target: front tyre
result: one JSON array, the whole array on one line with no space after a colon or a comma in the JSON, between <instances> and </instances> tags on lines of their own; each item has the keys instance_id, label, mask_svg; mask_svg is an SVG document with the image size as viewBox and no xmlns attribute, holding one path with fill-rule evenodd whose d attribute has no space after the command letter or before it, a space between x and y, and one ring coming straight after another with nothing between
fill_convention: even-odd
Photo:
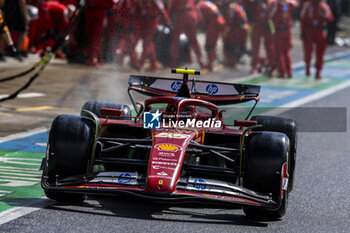
<instances>
[{"instance_id":1,"label":"front tyre","mask_svg":"<svg viewBox=\"0 0 350 233\"><path fill-rule=\"evenodd\" d=\"M243 186L248 189L267 195L271 195L273 201L277 203L277 205L275 209L247 206L243 208L244 212L248 217L259 218L263 218L273 220L278 219L284 216L286 212L288 199L288 192L285 191L286 188L284 182L286 182L288 165L289 141L287 135L277 132L253 132L248 137L245 156L244 158L245 162L243 181Z\"/></svg>"},{"instance_id":2,"label":"front tyre","mask_svg":"<svg viewBox=\"0 0 350 233\"><path fill-rule=\"evenodd\" d=\"M43 175L43 187L48 198L64 202L80 202L85 200L85 194L68 193L53 191L46 187L60 182L66 178L74 176L83 176L88 173L93 150L94 136L94 125L91 119L78 116L60 115L53 121L49 135L49 139L46 158L46 162L44 166Z\"/></svg>"},{"instance_id":3,"label":"front tyre","mask_svg":"<svg viewBox=\"0 0 350 233\"><path fill-rule=\"evenodd\" d=\"M297 124L295 120L287 118L274 116L266 116L263 115L259 116L254 116L250 119L256 122L263 127L255 128L254 131L267 131L280 132L285 134L288 136L290 143L290 149L288 165L289 165L288 172L289 176L288 181L288 192L292 191L294 185L296 157L297 145L297 135L298 131L297 128Z\"/></svg>"}]
</instances>

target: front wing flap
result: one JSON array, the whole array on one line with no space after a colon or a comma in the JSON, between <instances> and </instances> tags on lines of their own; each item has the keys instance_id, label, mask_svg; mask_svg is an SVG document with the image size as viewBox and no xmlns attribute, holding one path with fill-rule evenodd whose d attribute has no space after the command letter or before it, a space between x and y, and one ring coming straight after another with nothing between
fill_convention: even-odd
<instances>
[{"instance_id":1,"label":"front wing flap","mask_svg":"<svg viewBox=\"0 0 350 233\"><path fill-rule=\"evenodd\" d=\"M70 182L58 183L54 185L49 185L43 178L42 187L46 190L58 192L75 192L89 194L103 194L107 195L120 194L130 195L146 199L157 201L190 202L201 202L217 204L247 205L275 209L278 207L278 203L274 202L271 197L257 193L239 186L222 181L211 179L205 179L190 177L180 179L175 192L170 193L150 192L144 190L145 176L136 172L132 173L120 172L100 172L93 178L89 180L74 180L70 179Z\"/></svg>"}]
</instances>

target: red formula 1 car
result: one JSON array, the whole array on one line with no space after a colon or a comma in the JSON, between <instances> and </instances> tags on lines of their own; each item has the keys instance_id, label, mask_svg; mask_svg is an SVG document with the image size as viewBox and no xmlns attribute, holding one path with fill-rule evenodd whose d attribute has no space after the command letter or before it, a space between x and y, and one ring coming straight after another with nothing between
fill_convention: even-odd
<instances>
[{"instance_id":1,"label":"red formula 1 car","mask_svg":"<svg viewBox=\"0 0 350 233\"><path fill-rule=\"evenodd\" d=\"M218 105L234 104L252 101L259 102L260 86L189 80L189 74L199 74L200 71L173 69L173 73L182 73L184 80L130 75L128 93L137 114L132 117L130 109L127 105L92 101L85 103L80 116L60 115L52 122L46 156L43 161L42 187L49 198L59 201L83 201L86 194L128 194L152 200L186 202L199 202L241 205L246 215L274 219L282 217L286 212L288 196L293 184L296 150L296 122L291 119L268 116L255 116L248 120L235 120L233 124L226 124L223 120L223 111L218 110ZM135 101L134 91L152 97L146 99L143 104Z\"/></svg>"}]
</instances>

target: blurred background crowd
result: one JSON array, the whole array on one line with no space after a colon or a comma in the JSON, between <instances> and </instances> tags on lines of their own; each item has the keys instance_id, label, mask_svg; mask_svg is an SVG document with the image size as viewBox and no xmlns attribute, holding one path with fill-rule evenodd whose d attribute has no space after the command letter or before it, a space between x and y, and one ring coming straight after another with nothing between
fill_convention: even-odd
<instances>
[{"instance_id":1,"label":"blurred background crowd","mask_svg":"<svg viewBox=\"0 0 350 233\"><path fill-rule=\"evenodd\" d=\"M182 64L192 63L192 50L200 67L212 71L217 58L217 41L222 41L223 66L235 68L240 61L243 55L251 56L251 73L263 72L268 75L283 78L292 78L291 59L290 51L292 47L292 27L296 22L300 24L306 67L305 74L309 77L313 48L315 48L316 60L316 78L320 79L324 55L327 45L346 43L346 39L341 41L336 37L339 28L338 24L342 16L349 15L350 1L344 0L216 0L209 1L191 0L63 0L56 1L43 0L0 0L1 11L0 18L0 61L5 62L8 55L21 61L27 57L28 53L34 53L43 56L53 48L58 39L64 32L69 21L76 12L79 1L83 12L78 17L75 27L66 37L64 45L56 53L56 58L66 59L71 63L79 63L97 67L104 63L115 63L121 66L127 65L136 70L144 68L149 72L158 70L160 66L178 67ZM201 44L197 39L199 31L205 35L205 42ZM136 47L140 41L142 50L137 52ZM265 52L261 53L261 46Z\"/></svg>"}]
</instances>

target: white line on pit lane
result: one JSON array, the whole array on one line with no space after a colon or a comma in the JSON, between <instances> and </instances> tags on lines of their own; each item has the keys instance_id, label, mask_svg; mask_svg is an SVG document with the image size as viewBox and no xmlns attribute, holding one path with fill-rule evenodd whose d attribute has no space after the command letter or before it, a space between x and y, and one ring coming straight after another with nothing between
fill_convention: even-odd
<instances>
[{"instance_id":1,"label":"white line on pit lane","mask_svg":"<svg viewBox=\"0 0 350 233\"><path fill-rule=\"evenodd\" d=\"M263 114L266 115L278 115L290 110L290 108L295 108L306 104L320 99L347 88L350 87L350 80L330 88L305 97L291 102L287 104L281 106L277 108L271 110Z\"/></svg>"},{"instance_id":2,"label":"white line on pit lane","mask_svg":"<svg viewBox=\"0 0 350 233\"><path fill-rule=\"evenodd\" d=\"M46 198L42 198L38 200L37 200L27 203L27 207L17 207L4 211L0 213L0 225L16 219L35 211L39 210L48 206L54 203L55 202Z\"/></svg>"},{"instance_id":3,"label":"white line on pit lane","mask_svg":"<svg viewBox=\"0 0 350 233\"><path fill-rule=\"evenodd\" d=\"M36 171L21 170L15 169L3 168L5 167L0 166L0 172L9 172L15 174L26 174L39 175L41 174L41 170L40 172L37 168Z\"/></svg>"},{"instance_id":4,"label":"white line on pit lane","mask_svg":"<svg viewBox=\"0 0 350 233\"><path fill-rule=\"evenodd\" d=\"M8 179L12 180L10 179L17 180L32 181L39 181L42 179L40 178L31 178L14 176L10 176L2 175L0 173L0 179Z\"/></svg>"},{"instance_id":5,"label":"white line on pit lane","mask_svg":"<svg viewBox=\"0 0 350 233\"><path fill-rule=\"evenodd\" d=\"M35 172L40 173L40 171L36 168L22 168L16 167L4 166L0 166L0 169L5 170L10 170L17 171L15 170L22 172L33 172L31 173Z\"/></svg>"},{"instance_id":6,"label":"white line on pit lane","mask_svg":"<svg viewBox=\"0 0 350 233\"><path fill-rule=\"evenodd\" d=\"M33 202L25 203L28 205L25 207L17 207L4 211L0 213L0 225L1 225L8 222L28 214L34 211L36 211L46 207L51 204L55 202L50 200L46 198L42 198ZM0 143L23 138L48 131L48 129L43 127L42 128L38 128L24 132L19 133L0 138ZM37 169L29 168L18 168L18 170L22 169L25 171L38 171ZM17 168L5 166L1 166L1 168L7 168L16 170ZM24 183L25 182L29 183L29 181L15 181ZM2 180L5 181L11 182L11 180ZM34 182L30 184L32 185L38 182ZM1 194L4 194L4 191L1 191Z\"/></svg>"},{"instance_id":7,"label":"white line on pit lane","mask_svg":"<svg viewBox=\"0 0 350 233\"><path fill-rule=\"evenodd\" d=\"M29 181L25 180L11 179L1 179L0 177L0 187L27 187L35 185L39 183L38 181Z\"/></svg>"},{"instance_id":8,"label":"white line on pit lane","mask_svg":"<svg viewBox=\"0 0 350 233\"><path fill-rule=\"evenodd\" d=\"M15 179L17 176L20 177L32 177L36 178L41 176L41 174L33 174L19 173L15 173L7 171L1 171L0 169L0 175L9 175L14 176Z\"/></svg>"},{"instance_id":9,"label":"white line on pit lane","mask_svg":"<svg viewBox=\"0 0 350 233\"><path fill-rule=\"evenodd\" d=\"M37 134L45 132L49 131L48 130L48 129L44 127L40 127L42 128L38 128L24 132L19 133L11 135L4 137L0 137L0 143L2 143L8 141L19 139L31 136Z\"/></svg>"},{"instance_id":10,"label":"white line on pit lane","mask_svg":"<svg viewBox=\"0 0 350 233\"><path fill-rule=\"evenodd\" d=\"M6 158L0 157L0 161L1 163L12 164L30 165L33 166L40 166L42 160L36 159L30 159L14 158ZM33 162L22 162L17 160L32 161L37 161L37 163Z\"/></svg>"},{"instance_id":11,"label":"white line on pit lane","mask_svg":"<svg viewBox=\"0 0 350 233\"><path fill-rule=\"evenodd\" d=\"M42 93L37 93L33 92L31 93L26 93L20 94L16 97L21 98L28 98L41 97L46 95ZM0 95L0 99L3 98L5 98L9 96L8 94L2 94L4 95Z\"/></svg>"},{"instance_id":12,"label":"white line on pit lane","mask_svg":"<svg viewBox=\"0 0 350 233\"><path fill-rule=\"evenodd\" d=\"M6 195L7 194L9 194L13 192L11 191L0 190L0 197L2 197Z\"/></svg>"}]
</instances>

